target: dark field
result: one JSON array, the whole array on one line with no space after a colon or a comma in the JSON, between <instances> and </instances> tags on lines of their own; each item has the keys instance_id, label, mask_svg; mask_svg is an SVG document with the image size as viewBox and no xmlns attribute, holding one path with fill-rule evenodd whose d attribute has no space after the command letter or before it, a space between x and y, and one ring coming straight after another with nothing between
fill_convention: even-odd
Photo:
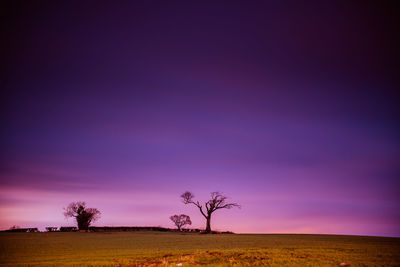
<instances>
[{"instance_id":1,"label":"dark field","mask_svg":"<svg viewBox=\"0 0 400 267\"><path fill-rule=\"evenodd\" d=\"M0 262L2 266L41 265L50 265L135 266L262 266L340 266L343 262L352 266L400 266L400 238L322 235L293 235L271 234L258 235L242 234L231 235L227 234L209 235L150 232L121 232L116 233L0 233Z\"/></svg>"}]
</instances>

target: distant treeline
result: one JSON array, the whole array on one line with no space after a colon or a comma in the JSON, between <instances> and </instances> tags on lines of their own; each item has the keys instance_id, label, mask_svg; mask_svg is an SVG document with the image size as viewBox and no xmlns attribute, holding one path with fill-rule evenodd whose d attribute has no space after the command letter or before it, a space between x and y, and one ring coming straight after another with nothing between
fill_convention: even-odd
<instances>
[{"instance_id":1,"label":"distant treeline","mask_svg":"<svg viewBox=\"0 0 400 267\"><path fill-rule=\"evenodd\" d=\"M38 228L10 228L12 229L4 230L4 232L39 232Z\"/></svg>"},{"instance_id":2,"label":"distant treeline","mask_svg":"<svg viewBox=\"0 0 400 267\"><path fill-rule=\"evenodd\" d=\"M179 230L175 229L160 227L153 227L123 226L119 226L115 227L111 226L102 226L104 227L91 226L89 228L89 232L122 232L145 231L150 231L173 232L199 233L204 231L200 229L183 229ZM59 228L57 227L46 227L46 232L78 232L78 227L63 226ZM5 232L39 232L38 228L13 228L8 230L5 230ZM232 232L217 232L213 231L213 233L227 233L232 234Z\"/></svg>"},{"instance_id":3,"label":"distant treeline","mask_svg":"<svg viewBox=\"0 0 400 267\"><path fill-rule=\"evenodd\" d=\"M178 232L178 230L177 229L173 229L160 227L129 227L125 226L117 227L109 227L107 226L103 227L99 227L91 226L90 228L89 226L89 231L96 232L117 232L138 231L152 231L173 232ZM201 232L201 230L199 229L182 229L182 232Z\"/></svg>"}]
</instances>

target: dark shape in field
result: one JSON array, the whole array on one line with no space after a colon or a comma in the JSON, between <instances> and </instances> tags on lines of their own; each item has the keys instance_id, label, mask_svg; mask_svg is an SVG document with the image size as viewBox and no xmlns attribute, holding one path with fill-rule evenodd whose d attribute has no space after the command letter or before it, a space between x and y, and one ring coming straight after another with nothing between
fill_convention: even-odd
<instances>
[{"instance_id":1,"label":"dark shape in field","mask_svg":"<svg viewBox=\"0 0 400 267\"><path fill-rule=\"evenodd\" d=\"M193 200L194 196L191 192L187 191L181 195L182 200L184 204L193 204L198 207L201 213L206 219L206 226L205 233L211 233L211 217L212 213L219 209L230 209L234 207L236 207L240 208L240 205L236 203L226 203L227 197L223 195L219 192L212 192L211 195L211 199L206 202L205 205L206 211L203 210L203 206L199 203L199 201L194 202Z\"/></svg>"},{"instance_id":2,"label":"dark shape in field","mask_svg":"<svg viewBox=\"0 0 400 267\"><path fill-rule=\"evenodd\" d=\"M100 227L96 226L92 226L88 228L90 232L127 232L144 231L142 232L149 231L172 232L176 232L178 230L168 228L149 226L106 226ZM199 229L181 229L182 232L193 233L198 233L202 231Z\"/></svg>"},{"instance_id":3,"label":"dark shape in field","mask_svg":"<svg viewBox=\"0 0 400 267\"><path fill-rule=\"evenodd\" d=\"M170 217L171 221L175 222L174 223L177 227L180 232L181 230L181 228L185 225L190 225L192 224L191 220L189 216L184 214L179 214L181 215L174 215Z\"/></svg>"},{"instance_id":4,"label":"dark shape in field","mask_svg":"<svg viewBox=\"0 0 400 267\"><path fill-rule=\"evenodd\" d=\"M46 227L46 231L49 232L54 232L58 231L58 227Z\"/></svg>"},{"instance_id":5,"label":"dark shape in field","mask_svg":"<svg viewBox=\"0 0 400 267\"><path fill-rule=\"evenodd\" d=\"M91 223L99 219L101 214L100 211L95 208L87 208L85 202L83 202L77 201L79 202L74 202L70 203L68 207L63 209L65 210L64 214L65 218L72 217L76 218L79 230L83 230L87 231L88 230Z\"/></svg>"},{"instance_id":6,"label":"dark shape in field","mask_svg":"<svg viewBox=\"0 0 400 267\"><path fill-rule=\"evenodd\" d=\"M20 228L19 226L15 226L14 224L14 226L4 232L39 232L38 229L39 228Z\"/></svg>"},{"instance_id":7,"label":"dark shape in field","mask_svg":"<svg viewBox=\"0 0 400 267\"><path fill-rule=\"evenodd\" d=\"M79 229L76 227L62 226L59 231L62 232L75 232Z\"/></svg>"}]
</instances>

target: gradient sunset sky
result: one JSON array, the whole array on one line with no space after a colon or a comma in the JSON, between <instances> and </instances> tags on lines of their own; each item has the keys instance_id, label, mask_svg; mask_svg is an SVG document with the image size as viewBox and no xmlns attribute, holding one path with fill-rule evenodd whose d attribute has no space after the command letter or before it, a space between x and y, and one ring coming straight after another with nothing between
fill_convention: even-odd
<instances>
[{"instance_id":1,"label":"gradient sunset sky","mask_svg":"<svg viewBox=\"0 0 400 267\"><path fill-rule=\"evenodd\" d=\"M95 225L157 226L174 227L168 216L184 213L192 217L193 227L205 227L205 222L195 207L184 205L178 197L186 190L192 191L199 201L207 200L210 192L221 191L243 208L217 211L212 221L213 229L243 233L320 233L400 236L400 158L398 82L399 72L394 36L398 29L395 9L388 2L318 1L242 1L103 1L14 1L1 7L3 25L1 70L0 203L0 230L13 226L36 227L75 225L74 221L63 218L63 208L73 201L85 201L102 212L102 218Z\"/></svg>"}]
</instances>

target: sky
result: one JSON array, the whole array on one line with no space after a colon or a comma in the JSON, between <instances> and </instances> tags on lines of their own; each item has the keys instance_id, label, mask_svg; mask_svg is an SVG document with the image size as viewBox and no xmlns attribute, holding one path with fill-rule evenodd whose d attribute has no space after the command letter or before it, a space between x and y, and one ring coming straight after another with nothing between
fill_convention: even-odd
<instances>
[{"instance_id":1,"label":"sky","mask_svg":"<svg viewBox=\"0 0 400 267\"><path fill-rule=\"evenodd\" d=\"M63 207L74 201L83 201L102 212L102 217L93 225L104 226L174 226L168 216L184 213L192 217L193 227L205 228L205 221L195 206L183 204L179 196L189 189L200 202L207 201L211 192L219 191L241 205L241 209L217 210L212 218L212 229L242 233L310 233L400 236L400 144L398 121L398 66L395 34L398 20L391 2L311 1L304 3L297 1L117 1L16 1L1 4L2 36L1 48L0 167L0 230L13 226L36 227L75 225L74 221L63 217Z\"/></svg>"}]
</instances>

